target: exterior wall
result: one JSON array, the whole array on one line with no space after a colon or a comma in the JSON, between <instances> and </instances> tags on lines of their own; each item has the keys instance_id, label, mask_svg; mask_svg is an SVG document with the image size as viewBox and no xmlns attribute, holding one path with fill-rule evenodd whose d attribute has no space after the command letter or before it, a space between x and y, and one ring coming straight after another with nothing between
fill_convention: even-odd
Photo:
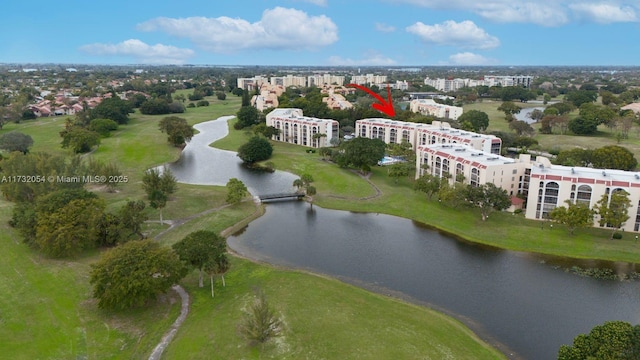
<instances>
[{"instance_id":1,"label":"exterior wall","mask_svg":"<svg viewBox=\"0 0 640 360\"><path fill-rule=\"evenodd\" d=\"M412 147L415 151L417 145L423 145L449 143L454 144L465 144L475 149L489 153L500 154L501 148L501 139L491 135L485 135L451 128L449 124L445 122L434 122L431 124L426 124L396 121L380 118L364 119L356 121L356 136L371 138L378 138L382 140L386 143L400 143L408 136L408 140ZM395 137L391 130L396 130Z\"/></svg>"},{"instance_id":2,"label":"exterior wall","mask_svg":"<svg viewBox=\"0 0 640 360\"><path fill-rule=\"evenodd\" d=\"M396 121L380 118L374 118L372 119L364 119L356 121L356 136L371 138L372 139L377 138L383 140L386 144L395 143L401 144L405 140L411 144L414 150L416 147L416 130L419 128L428 125L422 124Z\"/></svg>"},{"instance_id":3,"label":"exterior wall","mask_svg":"<svg viewBox=\"0 0 640 360\"><path fill-rule=\"evenodd\" d=\"M339 123L334 120L305 117L302 114L302 110L298 109L275 109L266 116L266 125L275 127L281 131L281 133L272 137L273 140L286 142L299 145L317 148L330 146L331 139L338 136ZM322 134L326 135L316 139L312 138L316 134Z\"/></svg>"},{"instance_id":4,"label":"exterior wall","mask_svg":"<svg viewBox=\"0 0 640 360\"><path fill-rule=\"evenodd\" d=\"M495 154L500 154L501 150L501 139L491 135L485 135L457 129L451 128L449 124L445 122L434 122L429 126L418 128L416 134L417 138L416 143L420 145L424 145L441 143L462 144L468 145L474 149Z\"/></svg>"},{"instance_id":5,"label":"exterior wall","mask_svg":"<svg viewBox=\"0 0 640 360\"><path fill-rule=\"evenodd\" d=\"M629 210L629 219L622 228L626 231L640 231L640 218L639 214L640 202L640 177L637 173L617 170L607 170L588 168L550 165L541 166L533 166L531 170L531 179L525 216L530 219L544 220L548 218L548 213L557 206L565 206L565 200L583 202L591 208L597 203L604 194L609 194L619 189L628 192L631 203ZM597 215L594 220L594 226L599 226L599 218Z\"/></svg>"},{"instance_id":6,"label":"exterior wall","mask_svg":"<svg viewBox=\"0 0 640 360\"><path fill-rule=\"evenodd\" d=\"M463 114L463 108L436 103L433 99L417 99L410 102L410 110L413 112L420 113L426 115L431 115L436 116L442 118L446 118L450 119L457 120L459 116Z\"/></svg>"},{"instance_id":7,"label":"exterior wall","mask_svg":"<svg viewBox=\"0 0 640 360\"><path fill-rule=\"evenodd\" d=\"M527 188L526 176L527 170L530 166L530 159L527 155L516 160L489 153L478 151L468 146L452 144L435 144L433 145L418 145L416 153L416 178L428 174L440 177L448 177L450 185L454 183L458 175L464 175L463 183L477 186L487 183L492 183L497 186L504 189L512 196L525 192Z\"/></svg>"}]
</instances>

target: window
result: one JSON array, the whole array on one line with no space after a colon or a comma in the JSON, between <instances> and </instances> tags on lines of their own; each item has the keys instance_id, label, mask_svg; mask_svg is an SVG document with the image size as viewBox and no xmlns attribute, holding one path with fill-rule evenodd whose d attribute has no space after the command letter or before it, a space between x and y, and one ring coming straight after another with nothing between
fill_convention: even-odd
<instances>
[{"instance_id":1,"label":"window","mask_svg":"<svg viewBox=\"0 0 640 360\"><path fill-rule=\"evenodd\" d=\"M471 174L470 185L475 187L479 186L480 169L474 167L473 169L472 167Z\"/></svg>"},{"instance_id":2,"label":"window","mask_svg":"<svg viewBox=\"0 0 640 360\"><path fill-rule=\"evenodd\" d=\"M302 128L302 145L307 146L308 144L308 129L307 125L303 125Z\"/></svg>"},{"instance_id":3,"label":"window","mask_svg":"<svg viewBox=\"0 0 640 360\"><path fill-rule=\"evenodd\" d=\"M366 137L366 127L365 125L361 125L360 132L360 136L362 137Z\"/></svg>"},{"instance_id":4,"label":"window","mask_svg":"<svg viewBox=\"0 0 640 360\"><path fill-rule=\"evenodd\" d=\"M390 138L389 143L391 143L392 144L397 142L397 130L395 129L391 129L390 132Z\"/></svg>"},{"instance_id":5,"label":"window","mask_svg":"<svg viewBox=\"0 0 640 360\"><path fill-rule=\"evenodd\" d=\"M592 191L591 187L587 185L582 185L578 187L577 192L576 203L582 203L589 207L590 206Z\"/></svg>"},{"instance_id":6,"label":"window","mask_svg":"<svg viewBox=\"0 0 640 360\"><path fill-rule=\"evenodd\" d=\"M410 142L409 133L409 131L405 130L403 130L402 133L402 141L405 142Z\"/></svg>"},{"instance_id":7,"label":"window","mask_svg":"<svg viewBox=\"0 0 640 360\"><path fill-rule=\"evenodd\" d=\"M544 193L541 197L540 195L538 200L540 206L540 198L542 198L542 207L539 206L537 207L536 218L541 218L546 219L549 217L549 213L557 206L559 190L559 184L555 182L548 182L544 187Z\"/></svg>"}]
</instances>

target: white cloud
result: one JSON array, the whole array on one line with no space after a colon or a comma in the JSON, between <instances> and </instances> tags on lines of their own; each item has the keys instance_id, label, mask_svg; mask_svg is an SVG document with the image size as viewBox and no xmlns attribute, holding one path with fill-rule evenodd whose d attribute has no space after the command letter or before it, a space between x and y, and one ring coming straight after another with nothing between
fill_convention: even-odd
<instances>
[{"instance_id":1,"label":"white cloud","mask_svg":"<svg viewBox=\"0 0 640 360\"><path fill-rule=\"evenodd\" d=\"M92 55L105 56L131 56L135 58L140 62L150 64L182 64L196 53L192 49L180 48L163 44L149 45L137 39L130 39L120 43L112 44L95 43L82 46L80 50Z\"/></svg>"},{"instance_id":2,"label":"white cloud","mask_svg":"<svg viewBox=\"0 0 640 360\"><path fill-rule=\"evenodd\" d=\"M329 57L328 61L328 65L337 66L383 66L394 65L398 62L392 59L379 54L375 54L364 59L355 60L350 58L343 58L339 56L333 56Z\"/></svg>"},{"instance_id":3,"label":"white cloud","mask_svg":"<svg viewBox=\"0 0 640 360\"><path fill-rule=\"evenodd\" d=\"M378 31L388 33L393 32L397 29L393 26L382 23L375 22L375 29Z\"/></svg>"},{"instance_id":4,"label":"white cloud","mask_svg":"<svg viewBox=\"0 0 640 360\"><path fill-rule=\"evenodd\" d=\"M599 23L630 22L638 21L638 18L634 9L628 6L617 6L610 4L587 3L571 4L570 7L579 17Z\"/></svg>"},{"instance_id":5,"label":"white cloud","mask_svg":"<svg viewBox=\"0 0 640 360\"><path fill-rule=\"evenodd\" d=\"M493 59L486 58L481 55L467 52L460 53L454 54L449 57L449 65L492 65L498 63Z\"/></svg>"},{"instance_id":6,"label":"white cloud","mask_svg":"<svg viewBox=\"0 0 640 360\"><path fill-rule=\"evenodd\" d=\"M492 21L507 23L531 23L546 26L558 26L566 24L575 19L592 21L600 23L639 21L638 14L640 6L637 1L633 1L636 5L630 5L626 2L620 0L598 1L587 3L577 0L489 0L472 2L465 0L386 0L395 3L407 3L434 9L470 11Z\"/></svg>"},{"instance_id":7,"label":"white cloud","mask_svg":"<svg viewBox=\"0 0 640 360\"><path fill-rule=\"evenodd\" d=\"M320 6L327 6L327 0L298 0L300 1L309 3L314 4Z\"/></svg>"},{"instance_id":8,"label":"white cloud","mask_svg":"<svg viewBox=\"0 0 640 360\"><path fill-rule=\"evenodd\" d=\"M424 42L439 45L447 45L465 48L490 49L500 46L500 40L494 36L489 35L486 31L478 27L471 21L463 21L459 23L451 20L447 20L441 24L427 25L421 22L418 22L406 28L407 31L416 35Z\"/></svg>"},{"instance_id":9,"label":"white cloud","mask_svg":"<svg viewBox=\"0 0 640 360\"><path fill-rule=\"evenodd\" d=\"M314 49L332 44L338 40L337 27L330 18L323 15L317 16L310 16L305 12L294 9L278 7L265 10L260 21L251 23L244 19L224 17L212 18L200 17L178 18L170 18L160 17L145 22L138 25L138 29L144 31L163 31L172 36L187 38L203 49L218 53L229 53L249 49Z\"/></svg>"}]
</instances>

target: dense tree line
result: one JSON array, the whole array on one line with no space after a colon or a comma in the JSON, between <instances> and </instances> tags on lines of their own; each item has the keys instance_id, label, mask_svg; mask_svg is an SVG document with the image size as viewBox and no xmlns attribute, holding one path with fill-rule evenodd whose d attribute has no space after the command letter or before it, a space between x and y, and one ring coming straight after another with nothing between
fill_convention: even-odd
<instances>
[{"instance_id":1,"label":"dense tree line","mask_svg":"<svg viewBox=\"0 0 640 360\"><path fill-rule=\"evenodd\" d=\"M78 158L67 159L42 153L26 154L15 152L3 161L2 175L8 178L22 174L35 174L31 182L13 181L3 182L0 187L5 198L16 203L10 224L20 233L25 243L47 255L54 257L62 257L77 256L86 250L101 246L111 246L134 239L141 238L140 224L147 218L143 215L144 203L130 201L114 213L105 212L105 203L95 194L84 189L85 177L94 176L89 171L90 166Z\"/></svg>"}]
</instances>

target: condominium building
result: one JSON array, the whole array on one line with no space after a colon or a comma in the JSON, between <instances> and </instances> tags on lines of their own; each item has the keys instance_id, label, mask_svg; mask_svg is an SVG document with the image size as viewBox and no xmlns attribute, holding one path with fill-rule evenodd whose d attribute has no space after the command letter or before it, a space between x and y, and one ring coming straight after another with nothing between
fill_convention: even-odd
<instances>
[{"instance_id":1,"label":"condominium building","mask_svg":"<svg viewBox=\"0 0 640 360\"><path fill-rule=\"evenodd\" d=\"M603 196L622 191L627 192L632 206L628 209L629 219L621 228L626 231L640 231L640 173L618 170L552 165L547 158L540 156L532 160L531 155L523 154L516 159L503 157L498 155L476 150L466 145L447 143L418 145L416 152L416 178L426 174L447 178L449 182L460 181L475 186L491 183L505 190L512 196L519 195L526 199L525 217L534 220L546 220L553 209L560 206L566 206L567 200L573 203L583 203L592 209ZM600 218L596 215L592 226L599 226Z\"/></svg>"},{"instance_id":2,"label":"condominium building","mask_svg":"<svg viewBox=\"0 0 640 360\"><path fill-rule=\"evenodd\" d=\"M410 102L410 109L412 112L419 113L424 115L428 115L435 116L441 118L457 120L459 116L463 114L463 108L459 107L442 104L436 102L432 99L415 99Z\"/></svg>"},{"instance_id":3,"label":"condominium building","mask_svg":"<svg viewBox=\"0 0 640 360\"><path fill-rule=\"evenodd\" d=\"M251 78L238 78L237 81L237 87L243 89L247 89L251 91L263 85L261 84L267 84L269 80L265 77L259 76L255 76Z\"/></svg>"},{"instance_id":4,"label":"condominium building","mask_svg":"<svg viewBox=\"0 0 640 360\"><path fill-rule=\"evenodd\" d=\"M533 76L520 75L514 76L504 76L486 75L481 79L458 78L452 79L437 78L437 79L425 78L424 83L437 89L444 92L452 92L464 87L489 86L489 87L496 86L520 86L529 88L533 80Z\"/></svg>"},{"instance_id":5,"label":"condominium building","mask_svg":"<svg viewBox=\"0 0 640 360\"><path fill-rule=\"evenodd\" d=\"M303 76L299 76L288 75L281 77L270 77L269 83L273 86L281 86L285 88L290 86L303 87L307 86L307 79Z\"/></svg>"},{"instance_id":6,"label":"condominium building","mask_svg":"<svg viewBox=\"0 0 640 360\"><path fill-rule=\"evenodd\" d=\"M463 144L477 150L500 155L502 140L493 135L480 134L453 128L446 122L435 121L431 124L405 122L379 118L372 118L370 119L362 119L356 121L356 134L361 137L376 138L383 140L386 144L408 141L412 146L414 150L420 145L441 144Z\"/></svg>"},{"instance_id":7,"label":"condominium building","mask_svg":"<svg viewBox=\"0 0 640 360\"><path fill-rule=\"evenodd\" d=\"M640 174L636 172L617 170L552 165L548 162L531 167L531 178L527 200L526 217L532 219L548 219L550 213L556 206L566 206L565 201L581 203L593 208L604 194L608 195L620 191L628 192L631 205L628 211L630 218L622 228L627 231L640 231ZM594 226L598 226L599 217L594 218Z\"/></svg>"},{"instance_id":8,"label":"condominium building","mask_svg":"<svg viewBox=\"0 0 640 360\"><path fill-rule=\"evenodd\" d=\"M279 134L272 137L273 140L286 142L299 145L317 148L330 146L331 140L338 137L339 124L336 120L305 117L301 109L289 108L277 108L266 115L266 125L275 127L280 130Z\"/></svg>"},{"instance_id":9,"label":"condominium building","mask_svg":"<svg viewBox=\"0 0 640 360\"><path fill-rule=\"evenodd\" d=\"M351 83L361 85L375 85L380 86L385 85L386 87L387 81L387 76L383 75L365 74L367 75L356 75L351 77Z\"/></svg>"},{"instance_id":10,"label":"condominium building","mask_svg":"<svg viewBox=\"0 0 640 360\"><path fill-rule=\"evenodd\" d=\"M345 81L345 77L343 76L327 74L315 74L307 77L307 86L312 87L312 86L321 87L324 85L334 85L343 86Z\"/></svg>"},{"instance_id":11,"label":"condominium building","mask_svg":"<svg viewBox=\"0 0 640 360\"><path fill-rule=\"evenodd\" d=\"M505 190L512 196L525 193L528 187L528 171L531 167L531 160L530 155L523 155L516 159L504 157L499 155L474 149L468 145L451 143L437 143L439 144L419 145L416 151L416 178L428 174L444 178L448 178L450 183L458 181L474 186L478 186L487 183L491 183Z\"/></svg>"}]
</instances>

